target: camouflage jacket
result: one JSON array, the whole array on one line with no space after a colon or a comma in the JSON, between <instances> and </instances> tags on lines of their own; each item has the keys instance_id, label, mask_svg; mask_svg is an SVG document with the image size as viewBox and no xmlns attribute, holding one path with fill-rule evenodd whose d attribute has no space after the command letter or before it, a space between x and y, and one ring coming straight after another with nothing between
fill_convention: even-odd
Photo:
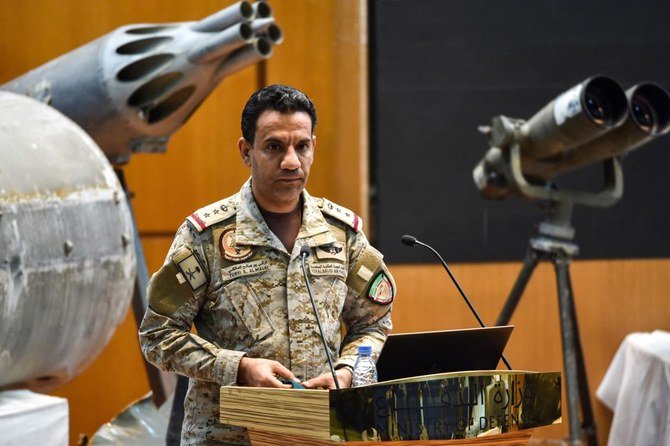
<instances>
[{"instance_id":1,"label":"camouflage jacket","mask_svg":"<svg viewBox=\"0 0 670 446\"><path fill-rule=\"evenodd\" d=\"M179 229L162 268L152 276L147 292L149 305L139 331L141 347L147 359L161 369L187 375L190 379L185 405L185 416L182 432L182 445L217 444L248 444L248 437L244 429L219 423L219 386L236 384L239 361L245 355L277 360L292 371L299 380L306 380L328 371L328 364L305 283L299 254L302 245L309 245L311 252L306 263L318 311L329 349L337 367L354 365L359 344L373 345L373 357L378 356L391 327L391 305L395 292L395 284L382 259L382 255L369 244L361 229L360 219L350 211L323 199L313 198L304 190L302 222L292 253L288 252L278 238L269 230L256 204L248 180L238 194L205 207L192 214ZM193 324L197 332L190 331Z\"/></svg>"}]
</instances>

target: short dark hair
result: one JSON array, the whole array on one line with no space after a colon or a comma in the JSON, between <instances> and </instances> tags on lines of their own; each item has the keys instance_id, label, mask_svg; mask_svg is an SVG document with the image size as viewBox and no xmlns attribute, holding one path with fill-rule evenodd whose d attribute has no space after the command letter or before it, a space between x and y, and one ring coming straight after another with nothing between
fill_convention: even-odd
<instances>
[{"instance_id":1,"label":"short dark hair","mask_svg":"<svg viewBox=\"0 0 670 446\"><path fill-rule=\"evenodd\" d=\"M242 112L241 126L242 134L245 140L253 145L257 121L260 115L267 110L274 110L284 113L306 112L311 119L311 131L313 135L317 123L316 110L313 103L306 94L297 89L284 85L274 84L263 88L253 93L247 102Z\"/></svg>"}]
</instances>

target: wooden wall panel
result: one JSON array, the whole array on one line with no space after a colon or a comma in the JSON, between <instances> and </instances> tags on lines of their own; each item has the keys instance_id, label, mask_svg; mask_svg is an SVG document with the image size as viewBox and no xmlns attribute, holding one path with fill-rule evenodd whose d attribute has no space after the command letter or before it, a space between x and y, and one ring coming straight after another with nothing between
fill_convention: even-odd
<instances>
[{"instance_id":1,"label":"wooden wall panel","mask_svg":"<svg viewBox=\"0 0 670 446\"><path fill-rule=\"evenodd\" d=\"M334 2L325 2L317 0L308 0L297 2L272 2L273 11L284 32L284 43L274 48L274 53L267 63L267 84L279 83L293 86L305 92L313 101L317 109L317 116L315 161L310 173L308 188L311 194L317 196L332 195L334 188L330 187L337 173L333 171L333 160L335 156L333 144L335 133L332 123L333 119L333 54L332 50L333 34L333 25L332 12L334 8Z\"/></svg>"},{"instance_id":2,"label":"wooden wall panel","mask_svg":"<svg viewBox=\"0 0 670 446\"><path fill-rule=\"evenodd\" d=\"M148 235L141 238L148 271L150 276L157 271L163 264L167 253L173 240L172 235L168 236L150 236Z\"/></svg>"},{"instance_id":3,"label":"wooden wall panel","mask_svg":"<svg viewBox=\"0 0 670 446\"><path fill-rule=\"evenodd\" d=\"M337 155L332 165L333 170L337 173L333 186L337 192L337 200L346 206L350 207L362 217L364 221L369 221L369 159L368 78L367 2L363 0L348 0L339 3L334 15L335 24L334 65L334 81L333 88L336 93L334 99L334 127L337 131L333 147Z\"/></svg>"}]
</instances>

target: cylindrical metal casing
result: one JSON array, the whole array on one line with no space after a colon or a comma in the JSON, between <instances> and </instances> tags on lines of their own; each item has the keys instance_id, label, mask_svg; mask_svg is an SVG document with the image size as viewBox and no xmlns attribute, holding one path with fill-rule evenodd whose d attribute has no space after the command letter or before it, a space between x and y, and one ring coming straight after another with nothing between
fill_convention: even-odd
<instances>
[{"instance_id":1,"label":"cylindrical metal casing","mask_svg":"<svg viewBox=\"0 0 670 446\"><path fill-rule=\"evenodd\" d=\"M125 316L132 294L135 277L135 258L130 211L118 180L110 164L94 141L79 127L56 110L33 99L6 92L0 93L0 388L15 387L49 388L68 381L95 359Z\"/></svg>"},{"instance_id":2,"label":"cylindrical metal casing","mask_svg":"<svg viewBox=\"0 0 670 446\"><path fill-rule=\"evenodd\" d=\"M625 119L627 111L626 97L620 86L614 80L601 76L588 79L563 93L537 113L522 126L518 140L523 159L534 160L550 157L585 143L622 124ZM591 110L602 105L602 116L595 115Z\"/></svg>"},{"instance_id":3,"label":"cylindrical metal casing","mask_svg":"<svg viewBox=\"0 0 670 446\"><path fill-rule=\"evenodd\" d=\"M217 32L225 29L239 22L252 19L255 14L255 7L247 1L240 1L225 8L212 15L200 20L192 25L193 31L206 32Z\"/></svg>"},{"instance_id":4,"label":"cylindrical metal casing","mask_svg":"<svg viewBox=\"0 0 670 446\"><path fill-rule=\"evenodd\" d=\"M570 150L560 157L545 165L541 164L528 166L528 172L539 178L548 179L562 173L610 158L622 155L643 145L655 138L666 133L670 130L670 95L661 87L656 84L647 82L634 85L625 92L628 100L628 115L626 120L622 125L587 143ZM637 107L644 107L652 124L648 126L639 119Z\"/></svg>"},{"instance_id":5,"label":"cylindrical metal casing","mask_svg":"<svg viewBox=\"0 0 670 446\"><path fill-rule=\"evenodd\" d=\"M215 73L215 78L217 81L233 73L261 60L268 58L272 53L272 42L264 37L260 37L254 41L252 45L248 45L235 51L226 59L220 64Z\"/></svg>"}]
</instances>

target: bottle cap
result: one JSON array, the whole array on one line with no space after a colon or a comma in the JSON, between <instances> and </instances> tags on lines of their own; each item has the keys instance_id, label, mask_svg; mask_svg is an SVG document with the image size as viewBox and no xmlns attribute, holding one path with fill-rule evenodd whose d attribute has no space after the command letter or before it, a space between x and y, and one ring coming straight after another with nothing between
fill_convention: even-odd
<instances>
[{"instance_id":1,"label":"bottle cap","mask_svg":"<svg viewBox=\"0 0 670 446\"><path fill-rule=\"evenodd\" d=\"M372 347L369 345L362 345L358 346L358 354L361 355L371 355L372 351Z\"/></svg>"}]
</instances>

